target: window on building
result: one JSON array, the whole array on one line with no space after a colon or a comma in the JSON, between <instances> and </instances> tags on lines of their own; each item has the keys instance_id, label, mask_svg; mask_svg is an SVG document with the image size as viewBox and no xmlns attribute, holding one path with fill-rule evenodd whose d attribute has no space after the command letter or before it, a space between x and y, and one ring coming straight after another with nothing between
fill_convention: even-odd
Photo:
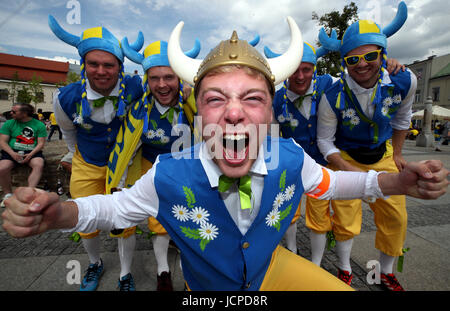
<instances>
[{"instance_id":1,"label":"window on building","mask_svg":"<svg viewBox=\"0 0 450 311\"><path fill-rule=\"evenodd\" d=\"M433 88L432 89L432 97L434 102L439 101L439 99L440 87L435 87Z\"/></svg>"},{"instance_id":2,"label":"window on building","mask_svg":"<svg viewBox=\"0 0 450 311\"><path fill-rule=\"evenodd\" d=\"M8 100L9 96L9 92L8 89L0 89L0 100Z\"/></svg>"},{"instance_id":3,"label":"window on building","mask_svg":"<svg viewBox=\"0 0 450 311\"><path fill-rule=\"evenodd\" d=\"M416 90L415 99L415 103L420 103L421 99L420 94L421 96L421 90Z\"/></svg>"}]
</instances>

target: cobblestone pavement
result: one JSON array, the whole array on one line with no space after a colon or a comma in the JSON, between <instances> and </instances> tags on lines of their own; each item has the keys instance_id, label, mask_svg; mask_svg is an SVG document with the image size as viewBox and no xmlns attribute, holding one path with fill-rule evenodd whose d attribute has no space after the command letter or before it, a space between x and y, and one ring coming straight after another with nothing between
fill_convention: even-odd
<instances>
[{"instance_id":1,"label":"cobblestone pavement","mask_svg":"<svg viewBox=\"0 0 450 311\"><path fill-rule=\"evenodd\" d=\"M10 237L0 226L0 259L13 258L50 256L59 255L80 254L85 253L82 243L76 243L68 239L69 234L54 231L26 239L17 239ZM446 225L450 225L450 203L442 200L435 203L428 201L426 210L421 204L409 204L412 202L407 199L408 217L408 230L416 227ZM415 147L414 142L407 141L404 148L404 155L407 160L417 160L444 157L447 168L450 163L450 146L444 146L444 152L438 154L431 148L425 148ZM378 291L383 289L378 285L367 285L366 279L367 271L352 259L351 263L354 276L352 285L355 289L365 291ZM310 251L309 232L305 225L303 214L298 223L297 242L300 255L309 259L311 255ZM334 275L337 275L337 257L334 250L328 251L326 249L322 263L322 267ZM144 234L137 235L136 250L152 250L152 244L148 237L148 230L145 224L139 225ZM376 231L372 213L369 208L363 209L363 221L361 233ZM102 231L102 252L117 252L117 242ZM0 225L2 221L0 217Z\"/></svg>"}]
</instances>

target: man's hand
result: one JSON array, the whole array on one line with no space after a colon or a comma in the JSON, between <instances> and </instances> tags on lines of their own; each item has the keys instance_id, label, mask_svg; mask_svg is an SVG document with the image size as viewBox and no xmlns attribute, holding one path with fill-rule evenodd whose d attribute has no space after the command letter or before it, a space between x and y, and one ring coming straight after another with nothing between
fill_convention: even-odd
<instances>
[{"instance_id":1,"label":"man's hand","mask_svg":"<svg viewBox=\"0 0 450 311\"><path fill-rule=\"evenodd\" d=\"M389 74L395 75L401 70L404 72L406 69L405 65L401 64L395 59L387 59L386 62L386 68Z\"/></svg>"},{"instance_id":2,"label":"man's hand","mask_svg":"<svg viewBox=\"0 0 450 311\"><path fill-rule=\"evenodd\" d=\"M400 155L398 155L394 154L393 158L396 165L399 171L401 172L405 166L407 162L400 153Z\"/></svg>"},{"instance_id":3,"label":"man's hand","mask_svg":"<svg viewBox=\"0 0 450 311\"><path fill-rule=\"evenodd\" d=\"M56 193L49 193L40 189L20 187L14 191L14 195L5 201L6 209L2 215L4 222L3 227L8 233L14 237L25 237L39 234L51 229L61 228L58 224L61 218L62 207L59 197Z\"/></svg>"},{"instance_id":4,"label":"man's hand","mask_svg":"<svg viewBox=\"0 0 450 311\"><path fill-rule=\"evenodd\" d=\"M438 160L426 160L428 161L414 162L407 162L403 170L398 174L379 174L379 184L383 194L388 195L404 194L421 199L435 199L446 193L449 183L447 176L449 175L449 171L445 168L443 166L442 162Z\"/></svg>"}]
</instances>

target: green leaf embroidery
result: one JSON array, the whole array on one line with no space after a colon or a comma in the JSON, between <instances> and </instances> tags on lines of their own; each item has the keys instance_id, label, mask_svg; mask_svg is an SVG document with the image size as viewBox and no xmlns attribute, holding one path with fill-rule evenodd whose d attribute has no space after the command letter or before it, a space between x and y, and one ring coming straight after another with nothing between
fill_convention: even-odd
<instances>
[{"instance_id":1,"label":"green leaf embroidery","mask_svg":"<svg viewBox=\"0 0 450 311\"><path fill-rule=\"evenodd\" d=\"M206 246L210 241L211 240L206 239L202 239L200 243L200 247L202 251L204 251Z\"/></svg>"},{"instance_id":2,"label":"green leaf embroidery","mask_svg":"<svg viewBox=\"0 0 450 311\"><path fill-rule=\"evenodd\" d=\"M189 208L193 208L196 201L195 197L192 191L189 187L183 186L183 190L185 194L186 198L186 201Z\"/></svg>"},{"instance_id":3,"label":"green leaf embroidery","mask_svg":"<svg viewBox=\"0 0 450 311\"><path fill-rule=\"evenodd\" d=\"M198 229L192 229L188 227L186 227L180 226L180 228L185 235L187 237L193 239L202 239L201 237Z\"/></svg>"},{"instance_id":4,"label":"green leaf embroidery","mask_svg":"<svg viewBox=\"0 0 450 311\"><path fill-rule=\"evenodd\" d=\"M287 208L280 213L280 216L279 221L283 220L285 218L290 214L292 207L292 202Z\"/></svg>"},{"instance_id":5,"label":"green leaf embroidery","mask_svg":"<svg viewBox=\"0 0 450 311\"><path fill-rule=\"evenodd\" d=\"M130 103L132 102L132 94L128 94L127 98L127 102Z\"/></svg>"},{"instance_id":6,"label":"green leaf embroidery","mask_svg":"<svg viewBox=\"0 0 450 311\"><path fill-rule=\"evenodd\" d=\"M280 231L280 229L281 225L279 221L272 226L274 227L278 230L276 231Z\"/></svg>"},{"instance_id":7,"label":"green leaf embroidery","mask_svg":"<svg viewBox=\"0 0 450 311\"><path fill-rule=\"evenodd\" d=\"M159 127L158 126L156 121L151 119L150 121L154 130L155 130Z\"/></svg>"},{"instance_id":8,"label":"green leaf embroidery","mask_svg":"<svg viewBox=\"0 0 450 311\"><path fill-rule=\"evenodd\" d=\"M281 175L280 177L279 186L282 191L286 190L285 189L286 183L286 170L284 170Z\"/></svg>"}]
</instances>

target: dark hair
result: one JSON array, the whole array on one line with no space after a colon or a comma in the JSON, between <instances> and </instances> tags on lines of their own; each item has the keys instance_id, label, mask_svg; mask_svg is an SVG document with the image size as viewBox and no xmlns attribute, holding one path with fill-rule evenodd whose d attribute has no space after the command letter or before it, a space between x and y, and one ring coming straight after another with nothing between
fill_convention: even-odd
<instances>
[{"instance_id":1,"label":"dark hair","mask_svg":"<svg viewBox=\"0 0 450 311\"><path fill-rule=\"evenodd\" d=\"M14 105L20 106L20 111L26 113L27 116L32 117L34 113L34 108L31 104L25 103L18 103Z\"/></svg>"}]
</instances>

